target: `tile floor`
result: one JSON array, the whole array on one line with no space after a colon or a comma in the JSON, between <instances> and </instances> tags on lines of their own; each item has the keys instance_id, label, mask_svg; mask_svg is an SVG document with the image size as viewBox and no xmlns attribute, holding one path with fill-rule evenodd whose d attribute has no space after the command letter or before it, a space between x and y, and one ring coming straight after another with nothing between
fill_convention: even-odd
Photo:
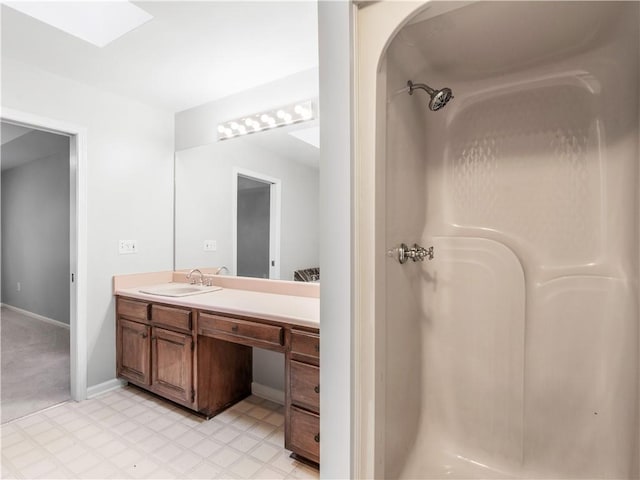
<instances>
[{"instance_id":1,"label":"tile floor","mask_svg":"<svg viewBox=\"0 0 640 480\"><path fill-rule=\"evenodd\" d=\"M315 479L319 477L318 471L290 458L290 452L284 449L284 419L282 406L254 396L248 398L208 421L133 387L125 387L80 403L69 402L0 426L1 438L2 478L91 479L137 478L145 479Z\"/></svg>"}]
</instances>

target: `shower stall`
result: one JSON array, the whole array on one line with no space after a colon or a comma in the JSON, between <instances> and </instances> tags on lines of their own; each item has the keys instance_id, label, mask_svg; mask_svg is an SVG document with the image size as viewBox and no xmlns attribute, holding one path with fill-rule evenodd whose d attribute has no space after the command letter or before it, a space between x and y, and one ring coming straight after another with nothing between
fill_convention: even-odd
<instances>
[{"instance_id":1,"label":"shower stall","mask_svg":"<svg viewBox=\"0 0 640 480\"><path fill-rule=\"evenodd\" d=\"M640 2L436 2L427 2L381 2L360 6L357 16L358 99L356 153L357 269L356 374L362 376L356 392L358 445L374 454L360 459L360 473L381 478L462 479L534 478L539 479L638 479L640 440L640 330L639 326L640 214Z\"/></svg>"}]
</instances>

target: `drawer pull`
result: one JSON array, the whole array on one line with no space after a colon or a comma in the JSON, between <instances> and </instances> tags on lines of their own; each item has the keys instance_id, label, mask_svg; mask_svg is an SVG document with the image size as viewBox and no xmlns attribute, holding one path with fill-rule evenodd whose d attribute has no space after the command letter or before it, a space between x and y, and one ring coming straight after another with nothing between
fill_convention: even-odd
<instances>
[{"instance_id":1,"label":"drawer pull","mask_svg":"<svg viewBox=\"0 0 640 480\"><path fill-rule=\"evenodd\" d=\"M314 347L315 352L318 352L318 354L320 350L319 345L320 344L315 344Z\"/></svg>"},{"instance_id":2,"label":"drawer pull","mask_svg":"<svg viewBox=\"0 0 640 480\"><path fill-rule=\"evenodd\" d=\"M314 388L314 392L318 394L320 393L320 389L319 385L316 385Z\"/></svg>"},{"instance_id":3,"label":"drawer pull","mask_svg":"<svg viewBox=\"0 0 640 480\"><path fill-rule=\"evenodd\" d=\"M319 433L314 436L314 441L317 443L321 442L320 441L320 435Z\"/></svg>"},{"instance_id":4,"label":"drawer pull","mask_svg":"<svg viewBox=\"0 0 640 480\"><path fill-rule=\"evenodd\" d=\"M231 329L233 333L234 332L238 332L238 325L233 325Z\"/></svg>"}]
</instances>

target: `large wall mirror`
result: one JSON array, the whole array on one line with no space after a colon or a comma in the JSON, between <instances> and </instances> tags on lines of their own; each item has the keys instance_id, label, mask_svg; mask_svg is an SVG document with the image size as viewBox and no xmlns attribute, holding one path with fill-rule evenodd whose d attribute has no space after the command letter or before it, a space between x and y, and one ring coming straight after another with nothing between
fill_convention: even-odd
<instances>
[{"instance_id":1,"label":"large wall mirror","mask_svg":"<svg viewBox=\"0 0 640 480\"><path fill-rule=\"evenodd\" d=\"M175 269L227 267L228 274L272 279L293 280L295 271L314 269L319 266L318 217L319 161L318 136L318 119L177 151L175 158Z\"/></svg>"}]
</instances>

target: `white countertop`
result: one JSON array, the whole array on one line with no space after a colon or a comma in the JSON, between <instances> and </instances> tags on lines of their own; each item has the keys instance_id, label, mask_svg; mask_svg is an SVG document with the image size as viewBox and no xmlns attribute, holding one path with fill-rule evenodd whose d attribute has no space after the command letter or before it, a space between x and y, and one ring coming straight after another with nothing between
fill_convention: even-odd
<instances>
[{"instance_id":1,"label":"white countertop","mask_svg":"<svg viewBox=\"0 0 640 480\"><path fill-rule=\"evenodd\" d=\"M262 318L269 320L315 328L320 328L320 311L319 298L307 297L228 288L223 288L217 291L181 297L173 297L141 293L140 290L147 290L161 285L145 285L140 287L115 289L114 294L148 301L186 307L215 312Z\"/></svg>"}]
</instances>

